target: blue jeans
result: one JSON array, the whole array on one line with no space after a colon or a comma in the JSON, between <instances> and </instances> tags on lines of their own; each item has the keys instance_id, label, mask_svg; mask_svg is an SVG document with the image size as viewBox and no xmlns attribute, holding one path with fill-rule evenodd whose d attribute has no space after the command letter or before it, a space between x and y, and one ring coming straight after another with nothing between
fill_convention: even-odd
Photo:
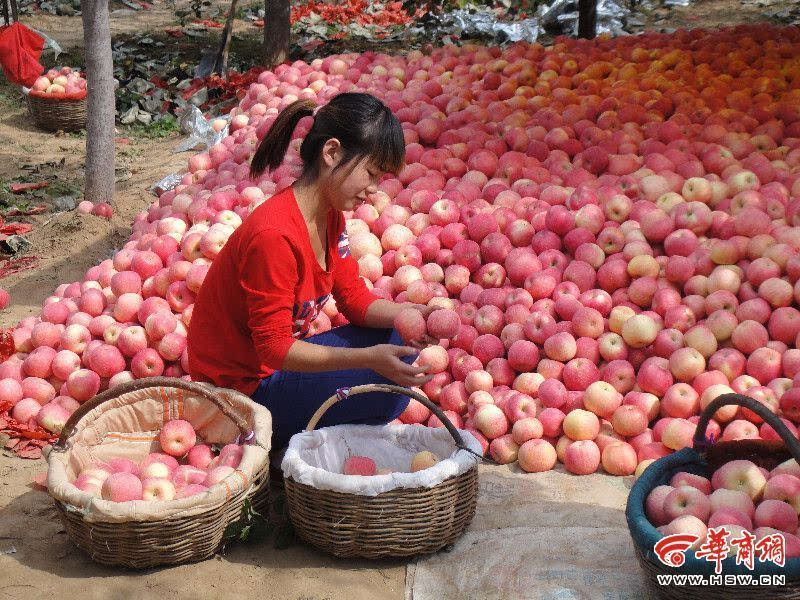
<instances>
[{"instance_id":1,"label":"blue jeans","mask_svg":"<svg viewBox=\"0 0 800 600\"><path fill-rule=\"evenodd\" d=\"M262 380L252 397L254 401L268 408L272 416L273 432L272 449L278 451L287 446L291 436L305 429L316 410L340 388L373 383L394 383L370 369L352 369L326 372L306 373L281 370ZM406 408L410 398L397 394L378 392L371 392L346 398L335 404L322 416L317 428L341 424L384 424L398 417ZM304 341L331 347L361 348L381 344L404 345L399 335L394 329L375 329L346 325L323 333L308 337ZM410 364L415 359L413 355L401 359Z\"/></svg>"}]
</instances>

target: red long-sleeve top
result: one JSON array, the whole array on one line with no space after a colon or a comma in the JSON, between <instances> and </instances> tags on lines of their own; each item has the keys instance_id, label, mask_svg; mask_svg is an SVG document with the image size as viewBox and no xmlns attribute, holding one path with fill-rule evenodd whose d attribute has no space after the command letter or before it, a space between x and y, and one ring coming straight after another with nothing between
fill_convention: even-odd
<instances>
[{"instance_id":1,"label":"red long-sleeve top","mask_svg":"<svg viewBox=\"0 0 800 600\"><path fill-rule=\"evenodd\" d=\"M270 198L249 215L231 236L212 264L196 299L188 334L189 371L194 380L207 381L252 395L261 380L281 368L290 346L307 335L310 325L332 294L338 308L351 323L362 326L369 305L376 299L358 276L358 264L350 253L343 214L335 209L329 212L327 228L327 271L321 267L312 249L307 226L290 187Z\"/></svg>"}]
</instances>

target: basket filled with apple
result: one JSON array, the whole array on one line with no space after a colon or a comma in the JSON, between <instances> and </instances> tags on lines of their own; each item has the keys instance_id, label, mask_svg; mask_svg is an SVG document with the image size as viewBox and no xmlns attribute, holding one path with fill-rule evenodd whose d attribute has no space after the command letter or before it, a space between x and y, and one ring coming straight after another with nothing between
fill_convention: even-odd
<instances>
[{"instance_id":1,"label":"basket filled with apple","mask_svg":"<svg viewBox=\"0 0 800 600\"><path fill-rule=\"evenodd\" d=\"M78 70L66 67L54 68L37 78L31 89L23 88L30 114L38 127L47 131L74 131L86 128L87 118L87 81Z\"/></svg>"},{"instance_id":2,"label":"basket filled with apple","mask_svg":"<svg viewBox=\"0 0 800 600\"><path fill-rule=\"evenodd\" d=\"M693 440L693 446L659 459L647 467L631 488L626 509L626 517L638 561L654 596L663 599L800 599L800 538L797 534L800 509L800 444L779 416L755 399L729 392L714 399L701 414ZM717 441L705 435L711 417L720 417L720 412L740 407L761 419L780 436L781 440L755 440ZM703 577L691 585L668 585L672 575ZM783 581L772 576L784 576Z\"/></svg>"},{"instance_id":3,"label":"basket filled with apple","mask_svg":"<svg viewBox=\"0 0 800 600\"><path fill-rule=\"evenodd\" d=\"M304 432L292 436L282 464L289 517L298 536L317 548L335 556L368 558L405 557L436 552L454 542L463 533L475 514L478 486L478 463L483 452L480 444L470 433L457 429L439 407L417 391L390 384L368 384L339 390L316 411ZM427 427L419 425L339 425L314 429L329 408L343 399L372 392L386 392L409 396L427 406L440 420L444 427Z\"/></svg>"},{"instance_id":4,"label":"basket filled with apple","mask_svg":"<svg viewBox=\"0 0 800 600\"><path fill-rule=\"evenodd\" d=\"M268 508L271 415L268 410L237 391L172 378L156 377L131 381L106 390L80 406L64 425L57 443L47 449L47 486L69 537L95 561L107 565L141 568L203 560L213 555L224 541L224 530L240 518L246 503L259 513Z\"/></svg>"}]
</instances>

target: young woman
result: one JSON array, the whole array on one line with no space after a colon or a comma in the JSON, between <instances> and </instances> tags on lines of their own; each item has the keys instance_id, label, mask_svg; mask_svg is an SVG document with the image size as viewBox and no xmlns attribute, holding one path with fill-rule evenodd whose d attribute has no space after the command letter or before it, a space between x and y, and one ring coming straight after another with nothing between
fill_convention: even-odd
<instances>
[{"instance_id":1,"label":"young woman","mask_svg":"<svg viewBox=\"0 0 800 600\"><path fill-rule=\"evenodd\" d=\"M378 382L412 386L427 383L426 368L411 366L417 350L403 345L392 324L401 309L413 306L427 316L431 309L425 305L400 304L373 296L358 275L358 264L349 251L343 211L351 211L375 191L383 172L397 173L404 163L405 145L399 121L384 104L370 94L342 93L317 110L313 101L298 100L283 110L257 148L251 166L251 178L281 165L299 119L313 115L313 125L299 148L303 166L301 178L260 205L231 236L209 270L196 300L188 335L189 368L192 378L239 390L270 409L273 419L273 448L281 450L293 434L302 430L318 407L341 387ZM326 413L319 426L347 423L379 424L393 420L406 408L408 397L372 392L341 401ZM331 296L351 324L304 339L311 323Z\"/></svg>"}]
</instances>

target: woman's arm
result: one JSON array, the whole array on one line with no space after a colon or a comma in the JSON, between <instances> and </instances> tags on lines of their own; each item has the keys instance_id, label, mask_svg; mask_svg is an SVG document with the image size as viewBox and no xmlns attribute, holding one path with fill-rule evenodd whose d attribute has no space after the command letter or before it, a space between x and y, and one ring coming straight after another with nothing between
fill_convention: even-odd
<instances>
[{"instance_id":1,"label":"woman's arm","mask_svg":"<svg viewBox=\"0 0 800 600\"><path fill-rule=\"evenodd\" d=\"M403 310L410 308L420 311L425 318L437 308L421 304L408 303L398 303L383 299L378 299L371 303L367 310L365 318L365 326L376 328L394 328L394 318ZM428 345L437 344L438 340L426 334L421 339L415 340L406 340L408 344L415 348L422 348Z\"/></svg>"},{"instance_id":2,"label":"woman's arm","mask_svg":"<svg viewBox=\"0 0 800 600\"><path fill-rule=\"evenodd\" d=\"M400 357L413 355L418 352L414 348L384 344L363 348L350 348L332 347L296 340L290 347L283 362L282 369L287 371L306 372L317 372L364 368L369 368L402 386L420 386L428 382L433 376L422 376L429 367L414 367L403 362Z\"/></svg>"},{"instance_id":3,"label":"woman's arm","mask_svg":"<svg viewBox=\"0 0 800 600\"><path fill-rule=\"evenodd\" d=\"M426 317L436 308L425 305L417 304L408 302L404 303L399 303L384 299L379 298L371 303L366 312L364 323L365 326L373 328L392 328L396 316L403 310L409 308L414 308L418 310Z\"/></svg>"},{"instance_id":4,"label":"woman's arm","mask_svg":"<svg viewBox=\"0 0 800 600\"><path fill-rule=\"evenodd\" d=\"M351 369L364 366L368 359L368 348L358 348L334 347L297 340L292 343L284 359L281 369L286 371L307 372L316 372Z\"/></svg>"}]
</instances>

